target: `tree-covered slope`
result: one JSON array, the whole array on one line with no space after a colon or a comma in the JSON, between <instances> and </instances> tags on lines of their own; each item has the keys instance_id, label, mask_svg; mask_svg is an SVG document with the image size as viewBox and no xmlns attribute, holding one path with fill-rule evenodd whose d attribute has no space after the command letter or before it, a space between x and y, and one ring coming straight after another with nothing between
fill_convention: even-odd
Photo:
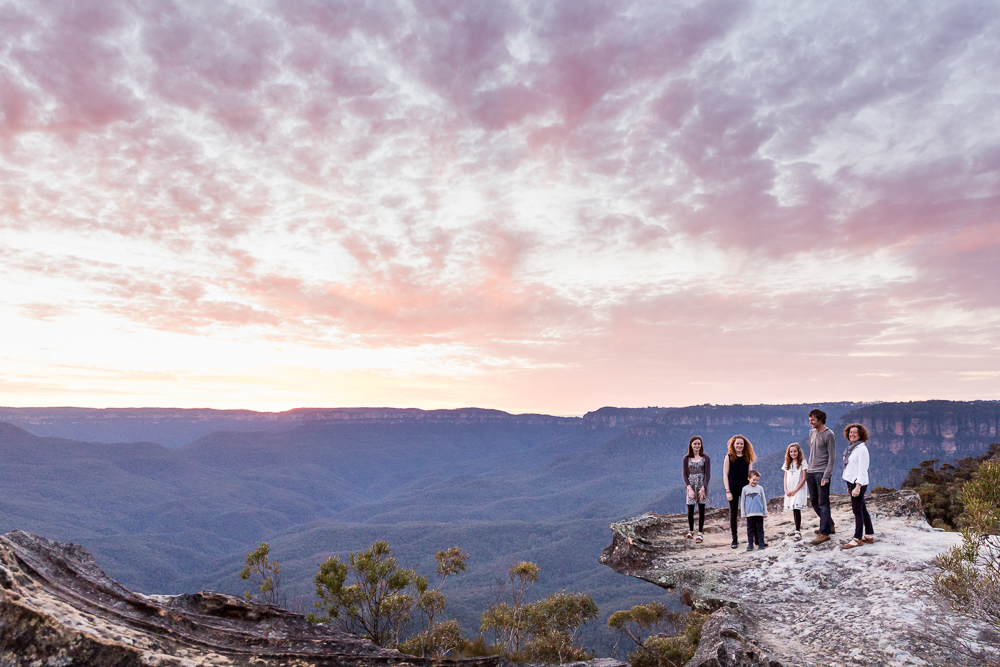
<instances>
[{"instance_id":1,"label":"tree-covered slope","mask_svg":"<svg viewBox=\"0 0 1000 667\"><path fill-rule=\"evenodd\" d=\"M471 553L469 574L451 584L454 608L468 625L491 599L490 585L516 559L534 560L544 568L539 594L564 588L591 593L607 612L642 601L635 585L596 564L612 521L646 511L678 512L684 509L680 462L691 434L702 435L713 462L713 505L723 506L722 467L725 441L741 432L755 444L769 497L780 494L782 453L788 442L806 440L810 405L787 406L697 406L690 408L600 409L579 420L474 410L433 412L381 410L318 413L279 432L214 432L182 447L170 448L150 443L110 444L41 437L10 425L0 425L0 531L20 529L87 546L112 576L133 589L166 594L206 587L234 592L242 589L234 576L244 555L265 539L286 568L286 582L308 596L317 566L327 555L366 548L377 539L387 539L407 565L428 565L435 551L457 545ZM897 486L911 467L931 457L943 461L983 452L996 437L997 403L930 402L906 404L824 404L841 448L843 424L858 420L872 429L872 485ZM836 474L834 492L843 489Z\"/></svg>"}]
</instances>

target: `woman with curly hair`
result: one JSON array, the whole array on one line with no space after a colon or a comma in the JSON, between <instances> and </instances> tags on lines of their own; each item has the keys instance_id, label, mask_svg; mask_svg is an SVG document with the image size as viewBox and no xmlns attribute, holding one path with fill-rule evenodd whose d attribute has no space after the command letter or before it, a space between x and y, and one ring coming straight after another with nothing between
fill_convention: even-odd
<instances>
[{"instance_id":1,"label":"woman with curly hair","mask_svg":"<svg viewBox=\"0 0 1000 667\"><path fill-rule=\"evenodd\" d=\"M709 503L708 486L711 476L711 467L710 458L703 453L703 442L701 436L694 436L689 439L688 451L682 462L682 475L686 489L686 499L689 529L685 539L691 539L694 535L694 505L698 506L699 517L696 543L702 543L705 512L705 506Z\"/></svg>"},{"instance_id":2,"label":"woman with curly hair","mask_svg":"<svg viewBox=\"0 0 1000 667\"><path fill-rule=\"evenodd\" d=\"M727 446L727 455L724 461L723 472L723 479L730 508L730 518L732 538L732 548L736 549L738 545L739 500L744 486L748 484L749 471L753 469L753 464L756 460L752 444L742 434L738 434L729 439Z\"/></svg>"},{"instance_id":3,"label":"woman with curly hair","mask_svg":"<svg viewBox=\"0 0 1000 667\"><path fill-rule=\"evenodd\" d=\"M867 442L869 435L863 424L853 423L844 428L844 436L849 441L843 457L844 469L843 478L847 483L851 497L852 509L855 519L855 529L854 538L842 545L842 549L851 549L874 541L874 531L871 517L866 507L865 496L869 481L868 473L870 460Z\"/></svg>"}]
</instances>

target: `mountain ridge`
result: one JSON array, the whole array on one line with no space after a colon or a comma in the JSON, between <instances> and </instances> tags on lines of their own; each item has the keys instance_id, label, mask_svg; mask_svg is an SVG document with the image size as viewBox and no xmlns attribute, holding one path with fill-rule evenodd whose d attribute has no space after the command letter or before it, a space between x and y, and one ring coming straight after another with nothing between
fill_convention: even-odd
<instances>
[{"instance_id":1,"label":"mountain ridge","mask_svg":"<svg viewBox=\"0 0 1000 667\"><path fill-rule=\"evenodd\" d=\"M490 585L511 554L545 561L539 593L574 587L574 581L594 586L603 609L642 602L640 590L607 578L596 561L607 525L621 517L648 511L667 513L684 510L680 463L690 435L702 435L714 464L711 494L715 507L726 504L720 477L725 441L738 430L751 439L761 456L758 464L769 498L781 491L781 456L787 443L808 437L807 404L787 406L694 406L687 408L601 408L580 418L526 419L486 413L487 421L470 420L468 410L439 414L433 419L368 423L358 420L311 420L277 431L217 431L175 448L149 442L108 444L38 436L16 426L0 427L0 489L0 532L17 528L63 541L87 544L115 578L138 592L175 592L180 585L240 592L243 585L235 577L246 554L266 539L286 570L286 584L308 593L318 564L328 556L366 549L375 538L389 540L407 564L423 562L437 550L462 544L463 525L485 541L465 577L476 593L455 604L466 628L478 627L477 616L491 597ZM933 449L937 431L921 429L918 451L894 453L873 437L873 478L898 486L916 458L946 458L943 448ZM820 404L835 421L877 418L879 405ZM892 414L905 419L910 412L929 424L927 410L966 410L966 403L894 404ZM997 437L971 431L957 440L962 448L982 453ZM572 544L574 559L560 558L558 545ZM987 402L968 409L992 409Z\"/></svg>"}]
</instances>

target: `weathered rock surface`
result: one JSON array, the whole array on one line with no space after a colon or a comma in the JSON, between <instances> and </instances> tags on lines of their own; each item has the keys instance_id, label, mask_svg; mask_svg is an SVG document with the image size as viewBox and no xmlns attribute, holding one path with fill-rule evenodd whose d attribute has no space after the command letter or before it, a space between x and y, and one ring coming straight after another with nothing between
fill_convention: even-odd
<instances>
[{"instance_id":1,"label":"weathered rock surface","mask_svg":"<svg viewBox=\"0 0 1000 667\"><path fill-rule=\"evenodd\" d=\"M925 520L918 496L910 490L868 497L876 535L876 543L844 551L840 546L853 535L854 522L848 496L832 496L833 515L839 532L830 541L815 547L809 542L818 523L814 511L803 512L803 542L792 541L793 517L782 512L780 498L771 501L765 527L768 549L746 552L745 521L741 521L739 549L731 549L728 509L708 510L703 545L683 538L687 531L687 515L645 515L612 525L613 543L603 551L601 562L618 571L682 593L683 601L712 614L703 630L701 644L687 667L747 666L776 667L805 666L962 665L957 653L930 640L926 633L942 642L950 639L938 631L951 621L977 648L989 648L992 636L989 630L948 614L936 603L929 587L933 558L960 541L959 534L936 531Z\"/></svg>"},{"instance_id":2,"label":"weathered rock surface","mask_svg":"<svg viewBox=\"0 0 1000 667\"><path fill-rule=\"evenodd\" d=\"M211 592L170 596L146 596L127 590L109 578L84 548L75 545L58 543L19 531L0 536L0 665L104 666L129 667L219 665L243 666L342 665L365 667L399 665L485 667L499 667L500 659L440 660L416 658L378 647L355 636L306 622L303 616L272 607L250 603L238 597Z\"/></svg>"}]
</instances>

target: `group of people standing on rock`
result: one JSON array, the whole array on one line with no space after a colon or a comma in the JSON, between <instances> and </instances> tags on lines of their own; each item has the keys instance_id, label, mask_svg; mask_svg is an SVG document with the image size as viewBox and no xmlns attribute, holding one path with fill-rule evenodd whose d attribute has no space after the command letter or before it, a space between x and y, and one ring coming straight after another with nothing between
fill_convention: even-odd
<instances>
[{"instance_id":1,"label":"group of people standing on rock","mask_svg":"<svg viewBox=\"0 0 1000 667\"><path fill-rule=\"evenodd\" d=\"M809 454L808 461L800 443L791 443L786 448L784 462L784 511L791 511L794 519L793 540L802 541L802 510L811 506L819 518L819 526L811 543L817 545L827 542L836 529L831 513L830 484L836 463L836 436L826 425L826 412L814 408L810 413ZM767 515L767 500L763 489L758 483L762 474L753 468L757 459L752 444L745 436L738 434L729 439L722 473L729 507L733 549L738 548L738 520L741 515L746 519L748 551L767 548L764 538L764 519ZM867 446L869 435L864 425L853 423L844 428L844 436L848 443L842 458L842 477L847 483L855 519L855 530L853 539L841 545L844 550L874 542L874 529L865 501L869 481L868 474L870 458ZM689 532L685 537L699 543L703 542L705 508L710 504L711 459L705 452L702 436L692 436L689 441L687 453L682 461L682 476L685 484ZM698 531L694 531L694 510L698 509Z\"/></svg>"}]
</instances>

